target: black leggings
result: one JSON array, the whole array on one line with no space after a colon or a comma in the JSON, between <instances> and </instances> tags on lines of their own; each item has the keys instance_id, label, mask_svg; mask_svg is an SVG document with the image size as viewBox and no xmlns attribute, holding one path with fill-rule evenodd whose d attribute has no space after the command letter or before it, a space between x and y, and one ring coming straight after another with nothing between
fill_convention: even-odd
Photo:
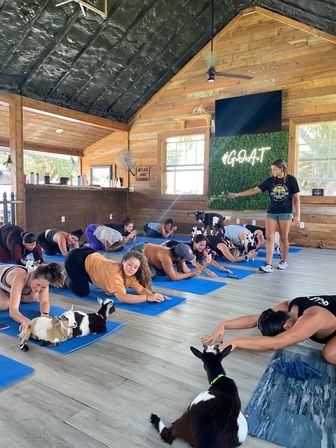
<instances>
[{"instance_id":1,"label":"black leggings","mask_svg":"<svg viewBox=\"0 0 336 448\"><path fill-rule=\"evenodd\" d=\"M45 237L45 231L39 234L37 240L38 244L43 248L45 254L48 255L56 255L61 253L61 252L57 244L49 242Z\"/></svg>"},{"instance_id":2,"label":"black leggings","mask_svg":"<svg viewBox=\"0 0 336 448\"><path fill-rule=\"evenodd\" d=\"M162 238L162 234L160 232L150 229L146 223L144 227L144 231L146 235L146 236L151 237L155 237Z\"/></svg>"},{"instance_id":3,"label":"black leggings","mask_svg":"<svg viewBox=\"0 0 336 448\"><path fill-rule=\"evenodd\" d=\"M65 258L65 268L68 275L65 280L66 287L79 297L83 297L88 295L90 291L89 283L92 283L90 278L85 269L85 261L88 255L97 252L90 248L85 247L72 250Z\"/></svg>"}]
</instances>

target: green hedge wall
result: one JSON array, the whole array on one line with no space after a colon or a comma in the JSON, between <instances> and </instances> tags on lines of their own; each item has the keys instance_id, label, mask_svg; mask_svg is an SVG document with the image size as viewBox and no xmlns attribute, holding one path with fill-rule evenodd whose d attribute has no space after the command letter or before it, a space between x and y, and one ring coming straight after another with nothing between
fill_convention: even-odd
<instances>
[{"instance_id":1,"label":"green hedge wall","mask_svg":"<svg viewBox=\"0 0 336 448\"><path fill-rule=\"evenodd\" d=\"M281 158L287 161L288 153L288 132L271 133L247 135L231 137L211 138L210 143L209 166L209 197L208 204L210 208L219 209L253 210L254 209L266 209L268 200L268 193L262 193L252 196L234 199L230 199L226 196L228 192L239 192L256 186L271 175L270 167L273 160ZM239 154L242 161L244 162L240 163L233 158ZM260 151L259 148L271 147L269 150ZM223 163L223 158L226 159L226 164ZM263 152L262 163L260 161Z\"/></svg>"}]
</instances>

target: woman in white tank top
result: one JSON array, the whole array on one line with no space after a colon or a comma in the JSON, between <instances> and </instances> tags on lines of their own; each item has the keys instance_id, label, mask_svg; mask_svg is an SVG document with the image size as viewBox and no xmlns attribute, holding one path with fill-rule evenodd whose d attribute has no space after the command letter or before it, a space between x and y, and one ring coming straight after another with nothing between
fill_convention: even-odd
<instances>
[{"instance_id":1,"label":"woman in white tank top","mask_svg":"<svg viewBox=\"0 0 336 448\"><path fill-rule=\"evenodd\" d=\"M49 315L50 306L49 299L49 284L58 287L62 286L64 282L64 271L56 262L49 265L40 266L33 271L29 271L26 267L20 266L0 266L0 311L8 309L10 317L15 321L21 323L24 328L30 320L20 312L19 307L21 302L29 302L40 301L40 311L41 315Z\"/></svg>"}]
</instances>

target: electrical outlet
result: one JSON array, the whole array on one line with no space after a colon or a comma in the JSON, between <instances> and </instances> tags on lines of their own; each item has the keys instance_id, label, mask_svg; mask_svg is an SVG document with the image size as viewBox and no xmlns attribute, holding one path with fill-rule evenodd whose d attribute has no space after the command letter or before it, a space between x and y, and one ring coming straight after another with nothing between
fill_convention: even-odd
<instances>
[{"instance_id":1,"label":"electrical outlet","mask_svg":"<svg viewBox=\"0 0 336 448\"><path fill-rule=\"evenodd\" d=\"M129 192L134 192L135 191L134 187L130 186L129 188Z\"/></svg>"},{"instance_id":2,"label":"electrical outlet","mask_svg":"<svg viewBox=\"0 0 336 448\"><path fill-rule=\"evenodd\" d=\"M64 223L65 221L65 216L61 216L61 222Z\"/></svg>"},{"instance_id":3,"label":"electrical outlet","mask_svg":"<svg viewBox=\"0 0 336 448\"><path fill-rule=\"evenodd\" d=\"M113 215L111 212L109 215L109 219L112 220L113 219Z\"/></svg>"},{"instance_id":4,"label":"electrical outlet","mask_svg":"<svg viewBox=\"0 0 336 448\"><path fill-rule=\"evenodd\" d=\"M304 229L305 225L305 223L304 222L300 222L299 224L299 228L302 229Z\"/></svg>"},{"instance_id":5,"label":"electrical outlet","mask_svg":"<svg viewBox=\"0 0 336 448\"><path fill-rule=\"evenodd\" d=\"M254 218L252 221L252 225L255 226L256 226L256 221Z\"/></svg>"},{"instance_id":6,"label":"electrical outlet","mask_svg":"<svg viewBox=\"0 0 336 448\"><path fill-rule=\"evenodd\" d=\"M240 224L240 219L238 218L236 218L236 224Z\"/></svg>"}]
</instances>

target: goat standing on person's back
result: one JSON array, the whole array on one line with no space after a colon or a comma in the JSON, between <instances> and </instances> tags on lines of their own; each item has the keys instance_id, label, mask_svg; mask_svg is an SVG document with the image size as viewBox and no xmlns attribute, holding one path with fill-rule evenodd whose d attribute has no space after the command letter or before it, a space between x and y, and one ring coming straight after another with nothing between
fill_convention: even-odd
<instances>
[{"instance_id":1,"label":"goat standing on person's back","mask_svg":"<svg viewBox=\"0 0 336 448\"><path fill-rule=\"evenodd\" d=\"M169 427L166 427L160 418L156 414L151 414L151 422L160 434L162 439L167 443L171 444L175 438L180 438L184 440L194 447L199 448L234 448L240 446L245 440L247 436L247 423L245 418L241 411L241 404L236 384L232 379L227 377L221 363L222 359L230 353L232 347L228 346L223 352L219 352L218 346L205 348L203 353L193 347L190 348L194 355L202 360L207 373L210 386L208 390L201 393L194 399L185 413Z\"/></svg>"}]
</instances>

